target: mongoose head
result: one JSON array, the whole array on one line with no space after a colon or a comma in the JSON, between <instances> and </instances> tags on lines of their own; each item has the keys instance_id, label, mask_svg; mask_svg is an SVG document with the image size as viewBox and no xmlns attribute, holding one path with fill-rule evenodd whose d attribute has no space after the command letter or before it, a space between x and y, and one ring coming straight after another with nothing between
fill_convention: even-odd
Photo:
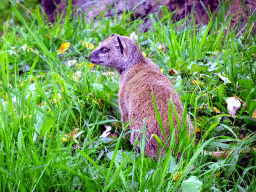
<instances>
[{"instance_id":1,"label":"mongoose head","mask_svg":"<svg viewBox=\"0 0 256 192\"><path fill-rule=\"evenodd\" d=\"M120 74L131 67L143 60L145 60L145 58L141 53L134 41L127 37L113 34L110 37L99 43L99 45L95 50L90 53L90 57L89 59L92 63L101 65L108 66L115 68ZM89 56L85 56L86 60Z\"/></svg>"}]
</instances>

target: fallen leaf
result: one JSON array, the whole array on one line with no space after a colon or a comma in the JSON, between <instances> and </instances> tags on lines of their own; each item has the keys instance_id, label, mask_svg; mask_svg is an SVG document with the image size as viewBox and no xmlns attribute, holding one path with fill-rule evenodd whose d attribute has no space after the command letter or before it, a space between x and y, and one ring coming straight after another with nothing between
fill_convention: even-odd
<instances>
[{"instance_id":1,"label":"fallen leaf","mask_svg":"<svg viewBox=\"0 0 256 192\"><path fill-rule=\"evenodd\" d=\"M135 32L133 32L130 34L130 38L135 41L138 41L138 37Z\"/></svg>"},{"instance_id":2,"label":"fallen leaf","mask_svg":"<svg viewBox=\"0 0 256 192\"><path fill-rule=\"evenodd\" d=\"M219 78L225 83L231 83L231 81L226 77L225 77L219 73L218 74Z\"/></svg>"},{"instance_id":3,"label":"fallen leaf","mask_svg":"<svg viewBox=\"0 0 256 192\"><path fill-rule=\"evenodd\" d=\"M113 77L118 77L117 73L115 72L108 71L106 72L101 73L106 76Z\"/></svg>"},{"instance_id":4,"label":"fallen leaf","mask_svg":"<svg viewBox=\"0 0 256 192\"><path fill-rule=\"evenodd\" d=\"M111 131L110 133L111 129L111 126L105 126L106 129L103 133L99 138L108 137L106 136L110 135Z\"/></svg>"},{"instance_id":5,"label":"fallen leaf","mask_svg":"<svg viewBox=\"0 0 256 192\"><path fill-rule=\"evenodd\" d=\"M25 51L29 52L29 51L28 47L25 43L21 48Z\"/></svg>"},{"instance_id":6,"label":"fallen leaf","mask_svg":"<svg viewBox=\"0 0 256 192\"><path fill-rule=\"evenodd\" d=\"M178 73L176 70L172 69L168 71L170 72L169 73L170 75L174 75Z\"/></svg>"},{"instance_id":7,"label":"fallen leaf","mask_svg":"<svg viewBox=\"0 0 256 192\"><path fill-rule=\"evenodd\" d=\"M237 111L241 106L241 102L235 97L230 97L226 99L228 113L232 116L235 117L235 115Z\"/></svg>"},{"instance_id":8,"label":"fallen leaf","mask_svg":"<svg viewBox=\"0 0 256 192\"><path fill-rule=\"evenodd\" d=\"M165 45L164 44L160 44L156 47L158 47L158 49L162 50L165 54Z\"/></svg>"},{"instance_id":9,"label":"fallen leaf","mask_svg":"<svg viewBox=\"0 0 256 192\"><path fill-rule=\"evenodd\" d=\"M80 71L79 71L75 72L75 74L73 75L73 79L77 81L82 77L82 72Z\"/></svg>"},{"instance_id":10,"label":"fallen leaf","mask_svg":"<svg viewBox=\"0 0 256 192\"><path fill-rule=\"evenodd\" d=\"M66 66L71 67L69 66L74 66L77 62L77 60L69 60L66 62Z\"/></svg>"},{"instance_id":11,"label":"fallen leaf","mask_svg":"<svg viewBox=\"0 0 256 192\"><path fill-rule=\"evenodd\" d=\"M25 44L21 47L24 51L30 52L29 51L35 52L34 53L38 54L37 51L36 51L33 49L29 47Z\"/></svg>"}]
</instances>

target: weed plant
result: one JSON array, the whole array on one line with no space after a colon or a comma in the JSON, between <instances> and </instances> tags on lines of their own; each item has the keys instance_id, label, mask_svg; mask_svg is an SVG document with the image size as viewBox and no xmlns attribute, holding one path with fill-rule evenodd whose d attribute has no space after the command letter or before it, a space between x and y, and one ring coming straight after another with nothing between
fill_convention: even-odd
<instances>
[{"instance_id":1,"label":"weed plant","mask_svg":"<svg viewBox=\"0 0 256 192\"><path fill-rule=\"evenodd\" d=\"M174 23L166 8L163 8L164 17L159 18L155 15L148 15L152 22L152 28L144 34L139 31L140 20L130 21L132 12L125 12L121 20L100 16L94 22L89 23L81 17L70 18L71 13L70 4L64 19L58 19L54 25L49 24L38 6L25 18L20 5L12 2L12 24L7 20L0 38L0 187L2 191L203 191L256 191L256 156L255 152L256 108L256 39L252 29L255 24L255 13L248 18L245 30L240 34L240 28L230 26L231 17L225 17L226 3L221 6L217 15L209 13L210 21L206 26L196 26L193 17ZM137 36L137 43L142 51L157 64L173 82L195 126L195 134L191 138L181 131L185 129L179 126L179 143L175 142L174 127L170 125L170 145L166 146L159 140L167 154L156 162L144 155L145 137L146 126L142 131L144 135L142 141L137 141L141 146L141 152L137 153L129 143L129 131L124 132L120 120L117 101L118 87L118 75L113 69L90 65L84 57L92 51L93 47L113 33L130 36L134 31ZM235 96L243 102L235 116L229 115L225 99ZM231 151L226 157L216 159L209 152L218 150ZM100 137L108 125L113 132L120 132L119 136ZM201 134L199 142L195 142L196 132ZM171 76L168 71L173 69L178 72ZM161 118L156 108L157 118L161 125ZM185 114L182 122L186 122ZM171 107L167 113L171 114Z\"/></svg>"}]
</instances>

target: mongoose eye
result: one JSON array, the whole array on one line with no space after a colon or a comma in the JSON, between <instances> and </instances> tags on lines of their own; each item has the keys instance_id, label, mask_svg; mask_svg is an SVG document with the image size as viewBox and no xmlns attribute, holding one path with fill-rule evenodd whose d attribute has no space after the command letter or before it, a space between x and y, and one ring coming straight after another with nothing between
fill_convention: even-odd
<instances>
[{"instance_id":1,"label":"mongoose eye","mask_svg":"<svg viewBox=\"0 0 256 192\"><path fill-rule=\"evenodd\" d=\"M103 48L100 50L104 53L105 53L109 50L107 48Z\"/></svg>"}]
</instances>

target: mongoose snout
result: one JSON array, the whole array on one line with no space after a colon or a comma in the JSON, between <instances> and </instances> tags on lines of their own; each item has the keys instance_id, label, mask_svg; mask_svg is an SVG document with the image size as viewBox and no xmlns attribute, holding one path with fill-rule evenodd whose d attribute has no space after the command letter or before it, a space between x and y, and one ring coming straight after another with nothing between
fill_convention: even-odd
<instances>
[{"instance_id":1,"label":"mongoose snout","mask_svg":"<svg viewBox=\"0 0 256 192\"><path fill-rule=\"evenodd\" d=\"M110 66L117 70L120 74L119 89L119 105L123 123L129 122L133 119L130 129L135 130L140 130L131 133L131 142L133 145L138 135L141 140L141 136L138 131L142 130L143 124L143 119L146 119L146 135L145 154L157 158L158 156L158 145L156 139L151 135L156 134L164 141L164 138L155 115L155 111L152 99L152 93L153 91L156 102L164 127L167 138L169 137L169 132L168 105L171 97L177 111L180 122L182 122L183 112L183 108L180 99L171 82L160 70L156 64L144 57L134 41L127 37L113 34L110 37L99 43L99 45L95 50L90 53L90 62L106 66ZM193 126L188 116L186 124L187 131L193 133ZM174 127L177 127L176 119L173 118ZM89 56L85 56L86 60ZM161 152L162 156L165 152ZM171 115L174 117L174 113Z\"/></svg>"},{"instance_id":2,"label":"mongoose snout","mask_svg":"<svg viewBox=\"0 0 256 192\"><path fill-rule=\"evenodd\" d=\"M89 56L87 55L86 54L85 59L88 59L89 58L89 59L90 62L96 64L101 64L104 62L99 59L101 58L97 56L100 54L99 51L96 52L93 53L93 51L90 56L91 57L87 57Z\"/></svg>"}]
</instances>

